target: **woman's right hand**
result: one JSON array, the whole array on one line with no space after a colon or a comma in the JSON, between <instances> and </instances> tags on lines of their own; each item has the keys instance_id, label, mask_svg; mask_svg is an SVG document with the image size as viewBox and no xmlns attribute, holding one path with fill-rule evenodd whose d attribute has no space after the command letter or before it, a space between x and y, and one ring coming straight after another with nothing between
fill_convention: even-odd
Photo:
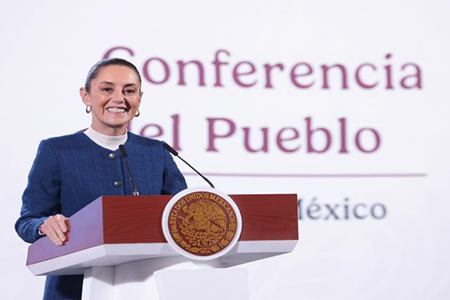
<instances>
[{"instance_id":1,"label":"woman's right hand","mask_svg":"<svg viewBox=\"0 0 450 300\"><path fill-rule=\"evenodd\" d=\"M62 246L67 239L66 235L68 231L68 218L61 214L59 214L52 216L48 217L44 222L39 228L40 232L48 237L54 244L58 246Z\"/></svg>"}]
</instances>

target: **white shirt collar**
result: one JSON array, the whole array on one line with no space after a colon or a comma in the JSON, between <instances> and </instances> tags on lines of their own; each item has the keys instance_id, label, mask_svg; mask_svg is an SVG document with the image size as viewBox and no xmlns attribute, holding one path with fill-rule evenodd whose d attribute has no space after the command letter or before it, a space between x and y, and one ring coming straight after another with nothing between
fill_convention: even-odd
<instances>
[{"instance_id":1,"label":"white shirt collar","mask_svg":"<svg viewBox=\"0 0 450 300\"><path fill-rule=\"evenodd\" d=\"M96 131L91 127L90 127L83 133L85 134L93 141L100 146L109 150L114 151L118 149L119 145L127 143L126 142L128 137L128 133L126 131L124 135L118 136L110 136L102 134Z\"/></svg>"}]
</instances>

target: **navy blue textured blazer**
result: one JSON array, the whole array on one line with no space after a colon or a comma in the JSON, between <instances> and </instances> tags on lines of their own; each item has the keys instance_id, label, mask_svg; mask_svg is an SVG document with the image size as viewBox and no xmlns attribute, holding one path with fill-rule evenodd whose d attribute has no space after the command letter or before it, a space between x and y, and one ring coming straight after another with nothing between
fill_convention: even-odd
<instances>
[{"instance_id":1,"label":"navy blue textured blazer","mask_svg":"<svg viewBox=\"0 0 450 300\"><path fill-rule=\"evenodd\" d=\"M38 229L48 216L60 213L68 218L94 200L103 195L132 195L133 191L127 168L119 150L112 151L98 145L81 131L71 135L47 139L40 143L37 154L29 175L28 184L23 194L23 203L20 216L15 225L16 231L24 241L32 243L41 237L38 233ZM128 133L128 139L124 146L127 150L129 162L138 191L142 195L175 194L187 187L184 178L178 169L171 156L163 147L161 142ZM83 275L73 275L71 276L48 276L45 288L44 299L81 299Z\"/></svg>"}]
</instances>

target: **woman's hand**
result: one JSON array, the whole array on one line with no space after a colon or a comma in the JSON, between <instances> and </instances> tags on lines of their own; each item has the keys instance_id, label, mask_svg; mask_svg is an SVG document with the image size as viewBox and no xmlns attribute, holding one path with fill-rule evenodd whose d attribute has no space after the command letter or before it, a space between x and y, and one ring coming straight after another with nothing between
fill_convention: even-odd
<instances>
[{"instance_id":1,"label":"woman's hand","mask_svg":"<svg viewBox=\"0 0 450 300\"><path fill-rule=\"evenodd\" d=\"M46 235L54 244L58 246L62 246L67 239L66 235L68 231L68 218L61 214L59 214L52 216L48 217L40 227L39 229L41 233Z\"/></svg>"}]
</instances>

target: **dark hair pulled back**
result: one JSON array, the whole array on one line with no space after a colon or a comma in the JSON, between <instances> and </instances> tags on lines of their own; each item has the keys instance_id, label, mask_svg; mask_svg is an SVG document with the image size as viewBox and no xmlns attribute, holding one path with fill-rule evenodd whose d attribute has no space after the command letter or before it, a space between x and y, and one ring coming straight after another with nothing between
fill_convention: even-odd
<instances>
[{"instance_id":1,"label":"dark hair pulled back","mask_svg":"<svg viewBox=\"0 0 450 300\"><path fill-rule=\"evenodd\" d=\"M88 73L85 83L85 88L88 93L90 92L91 86L91 81L95 78L96 78L101 68L111 65L116 65L129 67L131 69L135 71L138 76L139 80L139 82L142 86L142 82L140 74L138 70L135 65L128 61L124 59L118 58L108 58L99 61L93 66L91 68Z\"/></svg>"}]
</instances>

